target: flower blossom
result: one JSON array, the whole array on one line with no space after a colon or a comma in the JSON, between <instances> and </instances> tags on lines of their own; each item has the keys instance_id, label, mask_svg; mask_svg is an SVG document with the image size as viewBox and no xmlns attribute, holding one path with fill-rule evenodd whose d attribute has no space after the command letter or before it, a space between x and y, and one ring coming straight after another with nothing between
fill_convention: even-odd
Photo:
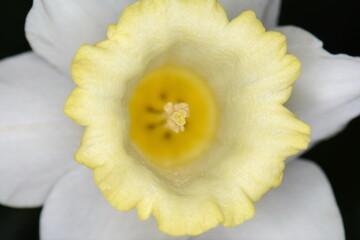
<instances>
[{"instance_id":1,"label":"flower blossom","mask_svg":"<svg viewBox=\"0 0 360 240\"><path fill-rule=\"evenodd\" d=\"M120 212L111 207L93 183L91 171L70 161L79 144L82 129L73 125L61 112L63 102L74 86L69 80L69 64L78 47L84 43L94 43L103 39L103 32L107 24L114 23L127 3L114 1L98 2L73 1L65 6L56 1L36 1L27 21L27 34L35 53L28 53L3 61L0 65L3 81L15 84L0 88L2 101L12 101L12 106L5 107L6 117L1 122L3 150L6 154L1 165L1 178L14 180L10 182L0 181L0 201L13 206L37 206L44 203L41 233L43 238L71 239L75 238L108 239L120 236L125 239L139 239L150 236L156 239L170 239L171 237L158 231L152 219L141 223L134 212ZM218 227L192 239L217 239L222 235L235 240L243 236L249 238L262 238L270 235L279 238L302 238L308 235L326 237L343 237L340 217L327 181L317 167L308 162L291 158L285 171L284 181L280 188L272 190L256 205L257 213L254 219L236 227L228 229ZM294 87L292 96L286 106L312 127L312 144L338 131L344 123L359 113L359 81L358 60L345 56L332 56L323 50L320 42L308 33L295 27L279 27L275 29L287 36L288 52L299 58L303 65L302 74ZM192 119L196 118L197 111L193 111L194 104L185 105L180 99L178 104L164 104L165 127L179 134L190 132ZM229 16L236 9L238 15L244 10L253 9L268 28L274 28L279 1L274 1L267 5L262 1L220 1L229 11ZM87 121L101 122L106 113L104 107L100 106L94 114L91 108L85 108L84 112L66 111L82 125L87 125ZM77 160L92 168L100 162L91 162L87 156L94 154L100 159L103 154L112 154L111 150L98 152L96 147L93 153L83 152ZM104 149L113 143L97 132L92 132L93 138L87 138L90 145L102 143ZM136 182L144 180L129 175L126 180L130 200L132 191L144 190ZM132 138L148 154L155 153L141 146L143 137L136 138L137 133L135 129ZM348 92L346 98L338 99L333 88ZM135 86L135 100L130 102L129 112L138 105ZM78 28L72 26L74 18L84 23ZM75 60L81 64L86 58L86 53ZM104 184L103 193L112 188L112 184ZM204 130L212 129L214 123L210 122ZM167 217L164 224L171 225L171 218ZM78 104L70 98L67 105ZM107 61L99 56L95 56L94 60ZM288 144L292 145L298 143L290 138ZM153 189L146 184L147 195ZM71 95L82 95L81 89ZM236 204L231 204L229 209L237 209ZM143 171L145 181L151 179ZM155 165L167 162L154 160ZM81 77L74 77L76 82L82 81ZM123 197L118 205L126 204ZM167 210L164 203L159 210ZM309 219L305 216L310 213L314 215ZM301 233L293 229L300 226ZM70 14L67 20L62 13ZM174 225L170 233L178 229ZM303 126L296 131L305 131ZM123 177L117 172L114 177ZM99 77L111 73L103 72ZM105 168L98 173L111 170ZM78 74L85 74L80 68ZM209 100L209 106L216 106ZM136 189L130 189L135 182ZM212 99L207 94L204 99ZM263 189L256 194L264 194ZM96 96L102 95L99 89ZM184 164L180 158L178 164ZM225 191L229 185L224 184ZM87 97L88 102L94 100ZM103 182L95 177L95 181ZM108 99L104 98L103 105ZM210 111L209 116L215 115Z\"/></svg>"}]
</instances>

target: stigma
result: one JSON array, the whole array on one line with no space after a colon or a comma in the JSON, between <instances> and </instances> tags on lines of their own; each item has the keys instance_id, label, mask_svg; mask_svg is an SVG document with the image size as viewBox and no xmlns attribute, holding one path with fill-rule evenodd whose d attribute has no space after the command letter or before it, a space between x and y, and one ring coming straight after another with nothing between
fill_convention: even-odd
<instances>
[{"instance_id":1,"label":"stigma","mask_svg":"<svg viewBox=\"0 0 360 240\"><path fill-rule=\"evenodd\" d=\"M189 117L189 105L186 103L180 103L174 104L171 102L169 102L165 104L163 108L165 112L167 115L167 120L165 124L165 127L170 129L176 133L182 132L185 131L186 118Z\"/></svg>"}]
</instances>

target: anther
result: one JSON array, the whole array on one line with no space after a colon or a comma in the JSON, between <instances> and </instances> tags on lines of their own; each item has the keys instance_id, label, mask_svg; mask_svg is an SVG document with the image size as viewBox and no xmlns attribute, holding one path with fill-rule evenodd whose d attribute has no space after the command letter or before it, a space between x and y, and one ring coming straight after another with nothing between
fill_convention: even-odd
<instances>
[{"instance_id":1,"label":"anther","mask_svg":"<svg viewBox=\"0 0 360 240\"><path fill-rule=\"evenodd\" d=\"M170 102L169 102L165 104L164 109L167 115L167 121L165 125L168 128L177 133L185 131L186 118L189 117L189 105L186 103L180 103L174 104Z\"/></svg>"}]
</instances>

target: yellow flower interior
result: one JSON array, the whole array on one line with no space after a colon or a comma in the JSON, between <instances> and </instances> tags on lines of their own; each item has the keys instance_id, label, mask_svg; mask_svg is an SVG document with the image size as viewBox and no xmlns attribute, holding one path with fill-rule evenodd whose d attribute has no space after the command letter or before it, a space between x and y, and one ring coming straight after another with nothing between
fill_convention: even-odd
<instances>
[{"instance_id":1,"label":"yellow flower interior","mask_svg":"<svg viewBox=\"0 0 360 240\"><path fill-rule=\"evenodd\" d=\"M163 168L170 168L183 166L192 162L199 158L209 146L215 135L217 112L216 102L214 96L204 80L194 72L187 68L170 65L165 65L146 74L136 87L129 102L130 124L130 136L132 141L139 151L144 157L148 163ZM164 107L169 102L174 104L185 103L189 105L189 117L186 118L185 130L177 133L171 130L166 124L167 117Z\"/></svg>"}]
</instances>

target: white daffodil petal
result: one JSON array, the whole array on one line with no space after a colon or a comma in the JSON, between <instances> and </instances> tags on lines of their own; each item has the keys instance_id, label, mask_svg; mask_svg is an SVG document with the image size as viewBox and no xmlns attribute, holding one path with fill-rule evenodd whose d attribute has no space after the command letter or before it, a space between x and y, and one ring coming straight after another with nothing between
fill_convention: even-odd
<instances>
[{"instance_id":1,"label":"white daffodil petal","mask_svg":"<svg viewBox=\"0 0 360 240\"><path fill-rule=\"evenodd\" d=\"M117 23L119 16L125 7L137 1L135 0L105 0L101 1L95 0L34 0L34 4L27 18L26 25L26 35L34 51L39 55L43 57L63 72L69 75L71 61L75 54L77 49L83 44L93 44L105 38L107 25ZM237 16L243 11L251 9L255 11L259 19L264 23L266 27L274 27L276 24L281 0L245 0L241 1L233 0L221 0L220 3L223 4L231 19Z\"/></svg>"},{"instance_id":2,"label":"white daffodil petal","mask_svg":"<svg viewBox=\"0 0 360 240\"><path fill-rule=\"evenodd\" d=\"M324 240L337 240L344 239L344 232L341 217L334 198L330 185L323 172L313 163L306 161L299 160L289 163L286 168L282 185L266 194L256 205L257 212L254 218L237 227L231 228L218 227L204 234L190 239L196 240L216 240L220 239L225 240L236 240L241 239L254 240L267 239L286 240L290 239L295 240L311 239Z\"/></svg>"},{"instance_id":3,"label":"white daffodil petal","mask_svg":"<svg viewBox=\"0 0 360 240\"><path fill-rule=\"evenodd\" d=\"M34 0L33 6L27 17L25 30L27 38L33 50L39 55L43 57L52 64L68 75L70 72L70 63L78 48L83 44L92 44L106 38L107 25L117 23L119 17L123 9L130 4L136 2L136 0L75 0Z\"/></svg>"},{"instance_id":4,"label":"white daffodil petal","mask_svg":"<svg viewBox=\"0 0 360 240\"><path fill-rule=\"evenodd\" d=\"M229 19L232 19L236 17L244 11L249 10L253 10L256 14L257 18L263 23L266 28L271 28L277 25L280 9L281 4L281 0L219 0L225 9L228 15Z\"/></svg>"},{"instance_id":5,"label":"white daffodil petal","mask_svg":"<svg viewBox=\"0 0 360 240\"><path fill-rule=\"evenodd\" d=\"M302 74L295 84L291 98L286 105L290 109L299 116L299 118L310 125L312 129L312 144L313 144L342 130L346 123L360 114L360 58L347 56L342 54L332 55L322 48L322 42L306 31L296 27L288 26L275 29L287 36L289 53L293 54L299 58L302 63Z\"/></svg>"},{"instance_id":6,"label":"white daffodil petal","mask_svg":"<svg viewBox=\"0 0 360 240\"><path fill-rule=\"evenodd\" d=\"M0 202L7 205L25 207L41 205L56 180L76 164L71 160L79 143L81 135L81 128L72 123L63 113L63 104L73 85L70 81L68 81L51 66L34 53L25 53L0 62L0 103L1 107L0 130Z\"/></svg>"},{"instance_id":7,"label":"white daffodil petal","mask_svg":"<svg viewBox=\"0 0 360 240\"><path fill-rule=\"evenodd\" d=\"M93 240L110 239L142 240L145 239L154 240L187 239L187 237L172 237L163 233L159 232L154 219L146 221L141 221L134 210L126 212L116 210L108 203L94 183L92 171L82 166L72 171L59 181L47 200L41 216L41 237L44 239L84 239Z\"/></svg>"}]
</instances>

